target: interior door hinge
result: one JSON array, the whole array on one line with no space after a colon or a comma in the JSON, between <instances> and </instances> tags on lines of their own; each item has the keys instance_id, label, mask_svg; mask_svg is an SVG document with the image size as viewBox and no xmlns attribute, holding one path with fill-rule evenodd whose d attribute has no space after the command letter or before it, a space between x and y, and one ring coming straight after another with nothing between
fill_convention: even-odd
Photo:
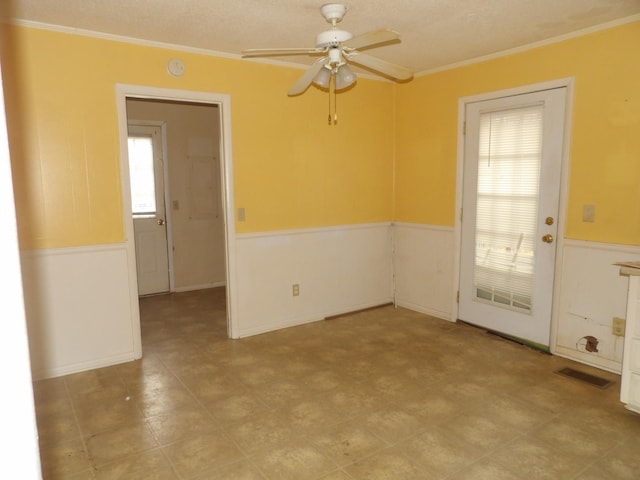
<instances>
[{"instance_id":1,"label":"interior door hinge","mask_svg":"<svg viewBox=\"0 0 640 480\"><path fill-rule=\"evenodd\" d=\"M456 302L459 303L460 297L460 292L458 289L456 297Z\"/></svg>"},{"instance_id":2,"label":"interior door hinge","mask_svg":"<svg viewBox=\"0 0 640 480\"><path fill-rule=\"evenodd\" d=\"M463 124L463 135L466 135L466 121L464 121Z\"/></svg>"}]
</instances>

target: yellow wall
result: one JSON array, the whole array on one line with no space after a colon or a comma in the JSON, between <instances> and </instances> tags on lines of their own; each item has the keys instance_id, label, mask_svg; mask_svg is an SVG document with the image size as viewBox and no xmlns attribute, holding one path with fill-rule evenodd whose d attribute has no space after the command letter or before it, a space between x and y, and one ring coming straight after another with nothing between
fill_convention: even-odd
<instances>
[{"instance_id":1,"label":"yellow wall","mask_svg":"<svg viewBox=\"0 0 640 480\"><path fill-rule=\"evenodd\" d=\"M566 237L574 239L640 245L640 21L623 26L528 51L417 78L411 83L399 85L397 91L397 131L395 208L393 217L399 221L450 226L454 224L455 212L457 119L458 101L461 97L566 77L575 77L575 88L566 227ZM582 208L584 204L596 205L596 222L582 223Z\"/></svg>"},{"instance_id":2,"label":"yellow wall","mask_svg":"<svg viewBox=\"0 0 640 480\"><path fill-rule=\"evenodd\" d=\"M364 79L338 99L339 126L327 127L327 95L312 87L301 97L288 98L285 92L301 74L300 70L121 43L24 27L4 27L0 39L21 247L27 249L110 243L123 241L115 83L122 83L230 94L231 98L236 207L246 208L246 222L235 222L238 233L394 220L448 226L454 224L457 110L460 97L571 76L575 77L574 120L572 130L566 236L575 239L640 245L640 21L620 27L517 54L425 76L400 85ZM166 74L166 61L176 56L186 63L186 75L177 79ZM596 223L581 222L582 205L596 205Z\"/></svg>"},{"instance_id":3,"label":"yellow wall","mask_svg":"<svg viewBox=\"0 0 640 480\"><path fill-rule=\"evenodd\" d=\"M22 249L48 248L121 242L124 238L119 165L119 145L114 84L121 83L230 94L232 107L232 137L236 206L246 208L246 222L237 222L237 232L247 232L384 221L391 221L394 85L360 78L354 89L338 96L339 125L327 127L327 95L312 87L304 96L288 98L285 91L297 80L302 70L146 47L31 28L4 26L0 40L20 240ZM174 56L183 59L187 70L182 78L172 78L166 71L166 62Z\"/></svg>"}]
</instances>

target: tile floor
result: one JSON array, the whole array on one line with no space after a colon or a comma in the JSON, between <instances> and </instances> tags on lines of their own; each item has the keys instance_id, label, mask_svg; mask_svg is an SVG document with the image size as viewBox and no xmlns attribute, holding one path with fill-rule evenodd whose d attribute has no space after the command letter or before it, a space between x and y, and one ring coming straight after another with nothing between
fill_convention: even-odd
<instances>
[{"instance_id":1,"label":"tile floor","mask_svg":"<svg viewBox=\"0 0 640 480\"><path fill-rule=\"evenodd\" d=\"M235 341L226 338L223 288L141 299L144 360L34 383L44 479L93 480L114 479L227 480L472 479L640 479L640 417L625 410L618 401L619 377L525 348L462 324L454 324L402 309L382 308ZM605 391L552 373L564 366L572 366L616 381Z\"/></svg>"}]
</instances>

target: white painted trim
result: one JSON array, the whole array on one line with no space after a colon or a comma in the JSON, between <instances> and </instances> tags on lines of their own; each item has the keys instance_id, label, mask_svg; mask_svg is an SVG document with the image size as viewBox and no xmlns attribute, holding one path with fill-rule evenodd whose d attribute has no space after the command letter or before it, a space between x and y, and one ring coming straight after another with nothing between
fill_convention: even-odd
<instances>
[{"instance_id":1,"label":"white painted trim","mask_svg":"<svg viewBox=\"0 0 640 480\"><path fill-rule=\"evenodd\" d=\"M554 37L540 41L474 58L415 73L413 77L420 77L475 64L495 59L528 51L580 37L632 23L640 20L640 14L625 17L601 24L589 27L566 34Z\"/></svg>"},{"instance_id":2,"label":"white painted trim","mask_svg":"<svg viewBox=\"0 0 640 480\"><path fill-rule=\"evenodd\" d=\"M90 361L68 364L61 367L44 368L34 372L34 380L40 380L63 376L76 373L115 365L132 361L141 358L129 353L93 359Z\"/></svg>"},{"instance_id":3,"label":"white painted trim","mask_svg":"<svg viewBox=\"0 0 640 480\"><path fill-rule=\"evenodd\" d=\"M125 243L117 243L113 244L104 244L84 246L65 247L28 250L21 250L21 257L29 258L44 257L48 257L58 255L70 255L82 253L92 253L108 251L119 251L125 249L126 247Z\"/></svg>"},{"instance_id":4,"label":"white painted trim","mask_svg":"<svg viewBox=\"0 0 640 480\"><path fill-rule=\"evenodd\" d=\"M184 292L200 290L214 288L227 286L225 281L220 282L214 282L203 284L191 285L180 287L175 288L173 291L177 293Z\"/></svg>"},{"instance_id":5,"label":"white painted trim","mask_svg":"<svg viewBox=\"0 0 640 480\"><path fill-rule=\"evenodd\" d=\"M412 223L404 222L393 222L392 225L404 228L413 228L423 230L437 231L446 232L454 232L454 226L445 226L429 224Z\"/></svg>"},{"instance_id":6,"label":"white painted trim","mask_svg":"<svg viewBox=\"0 0 640 480\"><path fill-rule=\"evenodd\" d=\"M237 314L238 308L235 292L236 287L235 246L235 231L233 197L233 177L231 127L231 99L229 95L218 93L161 88L138 85L116 84L115 88L120 142L121 185L123 197L123 217L125 228L125 240L129 261L129 275L133 281L132 285L137 285L137 280L133 231L133 221L131 213L131 201L129 187L129 175L127 157L127 127L126 98L140 98L176 101L187 101L219 105L221 118L220 154L222 161L223 214L225 229L226 253L227 317L228 333L231 338L238 338L239 330ZM141 358L142 352L138 298L138 293L132 289L130 293L132 305L135 351Z\"/></svg>"},{"instance_id":7,"label":"white painted trim","mask_svg":"<svg viewBox=\"0 0 640 480\"><path fill-rule=\"evenodd\" d=\"M566 89L565 103L565 111L564 134L562 151L558 217L556 220L558 224L556 244L556 252L554 280L553 299L552 305L549 344L549 349L551 353L555 353L555 348L557 344L558 326L560 315L560 303L561 287L563 271L563 255L565 242L564 233L566 230L566 222L568 203L569 181L570 149L572 142L574 97L575 91L575 77L568 77L560 80ZM554 85L548 88L556 88Z\"/></svg>"},{"instance_id":8,"label":"white painted trim","mask_svg":"<svg viewBox=\"0 0 640 480\"><path fill-rule=\"evenodd\" d=\"M455 225L454 234L454 295L452 302L452 319L456 321L458 314L457 290L459 290L460 276L461 234L462 227L461 216L463 189L464 157L466 110L466 104L557 88L566 88L564 137L563 142L561 165L561 181L559 201L558 232L564 232L565 228L568 194L569 163L572 128L574 89L574 77L566 77L559 79L492 92L483 93L459 98L458 103L458 128L457 149ZM554 279L551 326L549 341L550 348L552 353L557 340L557 324L559 317L558 305L562 268L562 254L564 242L564 236L559 233L556 245L557 252Z\"/></svg>"},{"instance_id":9,"label":"white painted trim","mask_svg":"<svg viewBox=\"0 0 640 480\"><path fill-rule=\"evenodd\" d=\"M607 251L626 252L638 255L640 254L640 246L623 244L606 243L600 242L586 241L566 238L568 239L564 239L564 245L578 248L603 250ZM620 260L624 262L624 259Z\"/></svg>"},{"instance_id":10,"label":"white painted trim","mask_svg":"<svg viewBox=\"0 0 640 480\"><path fill-rule=\"evenodd\" d=\"M377 222L379 223L355 224L342 225L336 226L318 227L284 230L277 230L261 232L242 233L235 235L238 240L261 238L277 237L293 235L302 235L318 233L335 232L341 232L346 231L393 226L392 222Z\"/></svg>"}]
</instances>

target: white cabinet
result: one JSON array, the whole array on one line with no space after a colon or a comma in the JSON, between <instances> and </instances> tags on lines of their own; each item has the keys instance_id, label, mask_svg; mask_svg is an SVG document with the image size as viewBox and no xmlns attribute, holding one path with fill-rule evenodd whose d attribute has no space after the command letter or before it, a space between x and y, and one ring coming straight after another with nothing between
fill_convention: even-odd
<instances>
[{"instance_id":1,"label":"white cabinet","mask_svg":"<svg viewBox=\"0 0 640 480\"><path fill-rule=\"evenodd\" d=\"M629 275L629 284L627 302L626 324L622 370L621 391L620 397L622 402L626 404L626 408L634 411L640 414L640 262L621 266L620 275Z\"/></svg>"}]
</instances>

